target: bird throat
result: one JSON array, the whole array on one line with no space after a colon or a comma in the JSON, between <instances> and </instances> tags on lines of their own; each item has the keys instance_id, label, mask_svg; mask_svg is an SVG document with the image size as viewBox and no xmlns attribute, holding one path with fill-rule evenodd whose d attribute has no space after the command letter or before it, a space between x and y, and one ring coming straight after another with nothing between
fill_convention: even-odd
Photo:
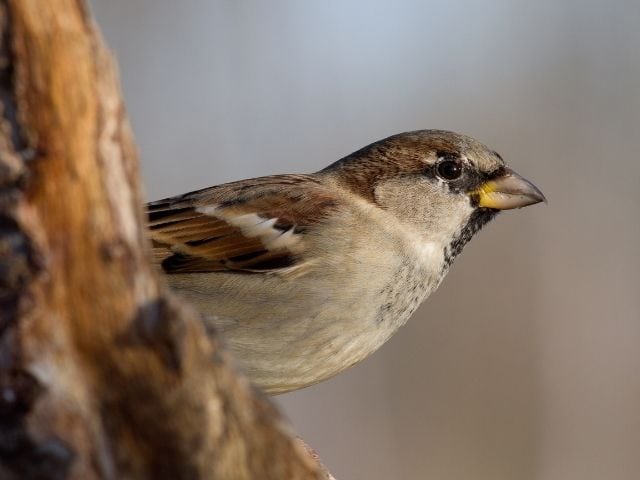
<instances>
[{"instance_id":1,"label":"bird throat","mask_svg":"<svg viewBox=\"0 0 640 480\"><path fill-rule=\"evenodd\" d=\"M455 259L462 251L465 246L478 231L491 220L496 216L499 211L494 209L480 208L476 208L473 212L464 226L453 238L449 245L444 248L444 260L442 276L444 276Z\"/></svg>"}]
</instances>

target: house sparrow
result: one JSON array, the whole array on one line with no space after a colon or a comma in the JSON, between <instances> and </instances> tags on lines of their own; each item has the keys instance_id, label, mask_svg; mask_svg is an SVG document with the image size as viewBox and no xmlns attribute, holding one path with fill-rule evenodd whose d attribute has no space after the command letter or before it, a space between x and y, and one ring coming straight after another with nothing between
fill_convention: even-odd
<instances>
[{"instance_id":1,"label":"house sparrow","mask_svg":"<svg viewBox=\"0 0 640 480\"><path fill-rule=\"evenodd\" d=\"M316 173L280 175L237 181L153 202L148 205L149 225L155 256L172 287L198 307L208 323L223 331L227 342L247 376L266 391L273 394L300 389L333 376L367 357L385 343L440 283L457 255L476 232L501 210L523 207L546 200L534 185L506 167L500 155L470 137L446 131L424 130L399 134L371 144Z\"/></svg>"}]
</instances>

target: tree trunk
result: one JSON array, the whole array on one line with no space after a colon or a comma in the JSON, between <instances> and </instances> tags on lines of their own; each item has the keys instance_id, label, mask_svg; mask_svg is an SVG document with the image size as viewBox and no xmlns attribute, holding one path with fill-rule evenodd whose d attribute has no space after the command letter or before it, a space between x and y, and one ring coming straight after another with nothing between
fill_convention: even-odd
<instances>
[{"instance_id":1,"label":"tree trunk","mask_svg":"<svg viewBox=\"0 0 640 480\"><path fill-rule=\"evenodd\" d=\"M329 478L296 438L270 401L238 374L216 336L207 336L197 314L169 293L148 261L136 152L120 93L115 67L82 0L0 0L1 31L0 62L0 357L0 478L103 479L149 478L292 479Z\"/></svg>"}]
</instances>

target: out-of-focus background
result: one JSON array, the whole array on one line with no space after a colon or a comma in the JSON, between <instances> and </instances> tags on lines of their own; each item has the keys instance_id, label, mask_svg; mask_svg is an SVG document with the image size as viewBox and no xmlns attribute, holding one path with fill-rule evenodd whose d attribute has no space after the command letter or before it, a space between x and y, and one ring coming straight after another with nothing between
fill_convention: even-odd
<instances>
[{"instance_id":1,"label":"out-of-focus background","mask_svg":"<svg viewBox=\"0 0 640 480\"><path fill-rule=\"evenodd\" d=\"M140 150L149 200L241 178L273 173L314 171L370 142L400 131L427 128L449 129L470 134L499 151L516 170L535 182L546 193L550 203L501 215L470 244L441 287L398 334L372 358L330 381L277 399L299 433L317 450L338 479L637 480L640 476L640 27L640 2L619 0L439 2L424 1L92 0L94 13L120 64L123 86Z\"/></svg>"}]
</instances>

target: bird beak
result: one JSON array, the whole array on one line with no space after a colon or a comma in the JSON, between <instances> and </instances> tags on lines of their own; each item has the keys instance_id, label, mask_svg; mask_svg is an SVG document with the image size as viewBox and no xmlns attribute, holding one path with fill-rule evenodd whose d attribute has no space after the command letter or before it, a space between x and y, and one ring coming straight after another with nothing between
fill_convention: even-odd
<instances>
[{"instance_id":1,"label":"bird beak","mask_svg":"<svg viewBox=\"0 0 640 480\"><path fill-rule=\"evenodd\" d=\"M541 202L546 202L546 198L538 188L530 182L510 169L505 167L504 172L499 176L487 181L471 194L478 206L493 209L503 210L523 207Z\"/></svg>"}]
</instances>

